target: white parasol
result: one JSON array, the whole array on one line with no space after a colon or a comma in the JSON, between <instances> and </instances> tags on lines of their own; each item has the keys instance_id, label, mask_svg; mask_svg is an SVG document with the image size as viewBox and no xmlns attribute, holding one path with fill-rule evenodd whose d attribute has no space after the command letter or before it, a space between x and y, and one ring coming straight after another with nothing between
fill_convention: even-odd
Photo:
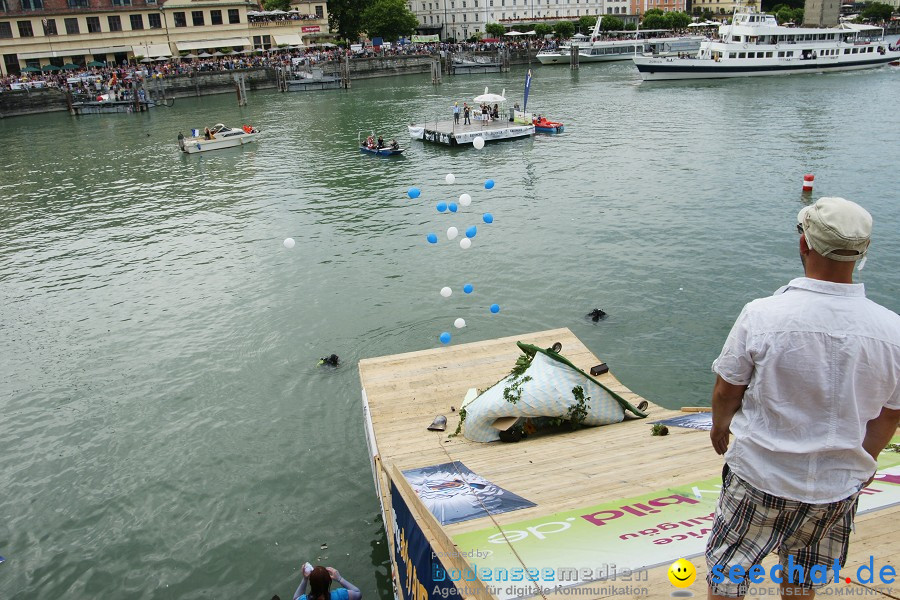
<instances>
[{"instance_id":1,"label":"white parasol","mask_svg":"<svg viewBox=\"0 0 900 600\"><path fill-rule=\"evenodd\" d=\"M483 102L490 103L496 103L505 102L505 88L500 95L488 93L488 87L485 87L484 94L478 96L473 99L474 101L479 103Z\"/></svg>"}]
</instances>

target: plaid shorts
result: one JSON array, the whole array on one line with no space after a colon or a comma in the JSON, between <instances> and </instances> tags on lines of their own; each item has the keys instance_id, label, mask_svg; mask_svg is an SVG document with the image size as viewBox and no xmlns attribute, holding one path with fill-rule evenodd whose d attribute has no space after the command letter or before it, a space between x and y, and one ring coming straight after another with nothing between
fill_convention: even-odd
<instances>
[{"instance_id":1,"label":"plaid shorts","mask_svg":"<svg viewBox=\"0 0 900 600\"><path fill-rule=\"evenodd\" d=\"M740 565L746 572L751 566L760 564L767 555L777 549L785 583L791 577L793 585L807 589L821 588L827 584L811 580L810 573L812 566L820 565L827 568L827 582L834 581L833 564L836 558L842 568L846 561L849 543L849 537L857 507L858 492L841 501L825 504L810 504L781 498L756 489L732 473L726 464L723 474L723 489L717 505L713 527L707 542L706 557L708 570L707 581L714 594L730 597L744 596L750 583L746 576L741 583L733 583L728 577L728 570L735 565ZM789 556L793 564L802 567L803 577L798 582L799 569L791 576L787 570ZM713 583L713 566L719 566L726 579L720 583ZM765 584L772 585L768 569L764 577Z\"/></svg>"}]
</instances>

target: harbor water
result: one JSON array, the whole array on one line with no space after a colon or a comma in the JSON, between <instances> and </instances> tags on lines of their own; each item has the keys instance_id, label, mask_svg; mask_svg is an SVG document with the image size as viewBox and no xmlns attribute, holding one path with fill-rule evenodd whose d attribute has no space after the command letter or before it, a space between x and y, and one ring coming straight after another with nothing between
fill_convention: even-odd
<instances>
[{"instance_id":1,"label":"harbor water","mask_svg":"<svg viewBox=\"0 0 900 600\"><path fill-rule=\"evenodd\" d=\"M795 215L812 198L832 194L858 201L873 213L875 225L869 263L858 275L872 299L900 311L900 211L898 204L900 69L738 80L643 84L630 62L569 68L536 66L528 108L566 125L565 134L458 149L408 142L406 124L450 117L453 101L470 101L486 87L521 104L525 69L495 75L447 77L436 87L426 75L353 82L352 89L306 93L256 92L241 109L232 95L187 99L145 113L78 117L61 113L0 120L0 556L0 599L54 598L290 598L304 561L336 567L369 598L390 598L390 565L365 444L357 360L434 347L445 330L456 344L567 326L632 390L665 407L708 404L713 380L710 367L742 305L801 275ZM259 144L187 157L178 151L175 136L219 122L260 127ZM409 147L401 159L361 155L356 140L372 131ZM447 227L478 227L470 250L446 238ZM469 192L474 202L451 215L434 207ZM800 193L804 173L816 175L813 195ZM332 352L341 357L337 369L316 363ZM584 316L597 307L609 315L596 323ZM423 191L415 201L405 191L414 185Z\"/></svg>"}]
</instances>

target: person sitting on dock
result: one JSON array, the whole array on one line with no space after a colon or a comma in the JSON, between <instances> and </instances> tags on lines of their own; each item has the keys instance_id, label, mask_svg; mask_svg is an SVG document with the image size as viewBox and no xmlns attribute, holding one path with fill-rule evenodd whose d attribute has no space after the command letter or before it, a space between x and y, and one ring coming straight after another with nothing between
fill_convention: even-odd
<instances>
[{"instance_id":1,"label":"person sitting on dock","mask_svg":"<svg viewBox=\"0 0 900 600\"><path fill-rule=\"evenodd\" d=\"M308 575L304 572L303 579L293 596L293 600L361 600L362 594L358 588L343 578L337 570L330 567L316 566ZM328 592L332 581L337 581L343 588ZM310 588L307 593L307 584Z\"/></svg>"},{"instance_id":2,"label":"person sitting on dock","mask_svg":"<svg viewBox=\"0 0 900 600\"><path fill-rule=\"evenodd\" d=\"M381 149L385 148L385 144L382 136L380 135L379 134L377 141L377 149Z\"/></svg>"}]
</instances>

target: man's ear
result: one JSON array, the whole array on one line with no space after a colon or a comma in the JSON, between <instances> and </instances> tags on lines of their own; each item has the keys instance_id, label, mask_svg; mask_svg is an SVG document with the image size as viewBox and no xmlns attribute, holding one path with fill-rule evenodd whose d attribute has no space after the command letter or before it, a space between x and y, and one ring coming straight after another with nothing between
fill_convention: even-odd
<instances>
[{"instance_id":1,"label":"man's ear","mask_svg":"<svg viewBox=\"0 0 900 600\"><path fill-rule=\"evenodd\" d=\"M808 244L805 234L800 236L800 250L801 254L808 254L811 250Z\"/></svg>"}]
</instances>

